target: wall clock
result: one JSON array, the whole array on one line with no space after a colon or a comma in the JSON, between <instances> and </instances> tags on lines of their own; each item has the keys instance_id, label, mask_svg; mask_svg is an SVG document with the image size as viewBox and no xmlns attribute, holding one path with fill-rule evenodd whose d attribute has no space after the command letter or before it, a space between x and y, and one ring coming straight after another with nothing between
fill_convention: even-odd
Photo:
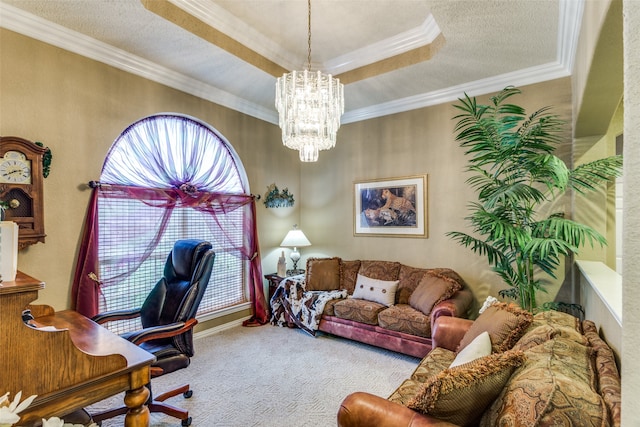
<instances>
[{"instance_id":1,"label":"wall clock","mask_svg":"<svg viewBox=\"0 0 640 427\"><path fill-rule=\"evenodd\" d=\"M43 157L49 150L23 138L9 136L0 138L0 199L5 207L5 220L17 222L19 228L18 247L23 249L32 244L45 241L43 198Z\"/></svg>"}]
</instances>

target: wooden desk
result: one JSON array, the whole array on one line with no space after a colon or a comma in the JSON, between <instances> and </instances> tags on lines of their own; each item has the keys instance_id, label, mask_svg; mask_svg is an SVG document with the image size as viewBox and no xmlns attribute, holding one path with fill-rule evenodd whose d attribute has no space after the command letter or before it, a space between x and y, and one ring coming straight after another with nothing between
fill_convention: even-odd
<instances>
[{"instance_id":1,"label":"wooden desk","mask_svg":"<svg viewBox=\"0 0 640 427\"><path fill-rule=\"evenodd\" d=\"M0 287L0 361L2 393L10 392L11 398L21 389L24 398L34 394L39 395L28 408L21 412L21 421L17 424L24 426L54 416L62 417L78 409L125 391L125 405L130 409L124 421L127 427L149 426L149 412L145 404L150 393L145 386L150 380L150 365L155 360L154 356L72 310L56 312L49 306L37 305L31 306L38 327L55 327L56 331L39 330L25 325L21 318L22 311L37 298L38 290L44 288L44 283L19 271L15 282L3 282Z\"/></svg>"}]
</instances>

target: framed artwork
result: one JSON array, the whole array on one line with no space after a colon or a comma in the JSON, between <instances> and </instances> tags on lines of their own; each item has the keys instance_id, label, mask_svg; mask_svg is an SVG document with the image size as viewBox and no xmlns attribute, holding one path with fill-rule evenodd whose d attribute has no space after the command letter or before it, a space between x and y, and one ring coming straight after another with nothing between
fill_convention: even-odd
<instances>
[{"instance_id":1,"label":"framed artwork","mask_svg":"<svg viewBox=\"0 0 640 427\"><path fill-rule=\"evenodd\" d=\"M356 182L354 186L354 236L377 236L428 238L427 220L428 216L427 200L427 189L428 179L427 175L372 180Z\"/></svg>"}]
</instances>

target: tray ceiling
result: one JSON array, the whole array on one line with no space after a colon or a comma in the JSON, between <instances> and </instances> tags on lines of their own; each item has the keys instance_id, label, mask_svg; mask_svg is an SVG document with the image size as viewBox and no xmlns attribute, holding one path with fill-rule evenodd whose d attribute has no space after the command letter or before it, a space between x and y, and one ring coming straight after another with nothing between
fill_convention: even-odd
<instances>
[{"instance_id":1,"label":"tray ceiling","mask_svg":"<svg viewBox=\"0 0 640 427\"><path fill-rule=\"evenodd\" d=\"M582 0L312 0L312 29L311 52L312 68L332 73L345 81L345 113L343 123L351 122L455 100L465 94L478 95L499 90L508 85L519 86L571 75L582 10ZM307 68L307 1L298 0L0 0L0 26L103 62L267 121L277 124L277 115L274 105L275 80L283 71Z\"/></svg>"}]
</instances>

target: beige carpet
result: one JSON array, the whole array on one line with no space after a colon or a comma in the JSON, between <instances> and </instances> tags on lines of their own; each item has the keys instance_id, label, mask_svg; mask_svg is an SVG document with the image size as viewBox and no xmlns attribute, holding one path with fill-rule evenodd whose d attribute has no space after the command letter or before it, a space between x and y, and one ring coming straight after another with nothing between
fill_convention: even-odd
<instances>
[{"instance_id":1,"label":"beige carpet","mask_svg":"<svg viewBox=\"0 0 640 427\"><path fill-rule=\"evenodd\" d=\"M156 394L188 382L194 391L192 399L184 399L181 395L170 399L170 403L189 410L195 427L324 427L336 425L336 415L341 401L352 391L366 391L386 398L414 371L419 359L324 334L314 338L298 330L265 325L260 327L236 327L196 340L196 354L188 368L154 379L152 388ZM152 414L151 426L180 426L180 421L160 414ZM121 395L92 406L89 410L117 406L122 400ZM123 426L123 416L103 423L103 427Z\"/></svg>"}]
</instances>

